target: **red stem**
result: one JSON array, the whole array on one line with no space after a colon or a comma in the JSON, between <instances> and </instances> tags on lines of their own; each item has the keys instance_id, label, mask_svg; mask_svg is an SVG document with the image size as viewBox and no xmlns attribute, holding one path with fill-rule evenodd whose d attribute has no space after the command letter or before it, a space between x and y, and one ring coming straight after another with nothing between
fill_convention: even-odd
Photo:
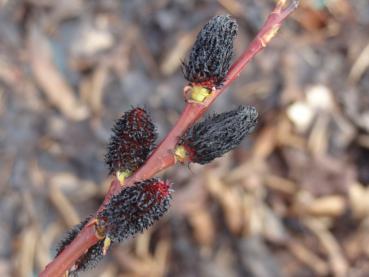
<instances>
[{"instance_id":1,"label":"red stem","mask_svg":"<svg viewBox=\"0 0 369 277\"><path fill-rule=\"evenodd\" d=\"M233 65L230 69L227 75L223 86L212 93L210 97L202 104L194 103L187 103L180 117L173 128L152 154L144 165L132 176L126 180L125 186L133 185L137 181L150 178L159 172L175 164L175 159L173 153L179 137L206 112L211 105L239 75L244 68L255 55L265 47L276 33L284 19L297 7L298 1L295 0L283 10L286 0L280 0L277 4L256 36L249 46ZM77 261L79 257L93 245L99 241L93 224L84 227L79 234L68 247L65 248L60 255L55 258L45 269L40 275L41 277L50 276L61 276ZM109 202L112 196L120 192L122 187L117 179L114 179L104 200L98 211L104 208L105 204Z\"/></svg>"},{"instance_id":2,"label":"red stem","mask_svg":"<svg viewBox=\"0 0 369 277\"><path fill-rule=\"evenodd\" d=\"M45 271L41 272L39 276L61 276L69 269L73 266L76 260L81 256L92 246L96 244L99 240L95 234L95 230L94 226L90 226L84 229L82 233L81 231L75 239L74 239L73 243L70 244L55 258L53 262L46 266Z\"/></svg>"}]
</instances>

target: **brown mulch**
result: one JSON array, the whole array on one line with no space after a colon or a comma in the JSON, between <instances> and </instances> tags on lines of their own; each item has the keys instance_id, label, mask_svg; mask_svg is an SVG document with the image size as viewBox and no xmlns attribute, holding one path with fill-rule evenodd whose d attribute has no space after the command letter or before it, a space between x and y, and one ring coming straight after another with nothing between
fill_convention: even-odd
<instances>
[{"instance_id":1,"label":"brown mulch","mask_svg":"<svg viewBox=\"0 0 369 277\"><path fill-rule=\"evenodd\" d=\"M175 196L169 214L148 231L129 241L113 247L103 262L86 276L369 276L369 2L365 0L312 1L306 0L284 25L275 39L246 69L232 86L214 105L212 113L228 110L240 104L255 105L260 113L259 127L238 149L207 166L177 166L163 174L175 184ZM113 121L132 105L145 106L151 111L162 138L174 123L184 105L181 91L185 83L181 71L181 62L190 48L199 29L214 14L227 13L236 18L240 26L236 47L237 56L246 47L273 6L273 1L217 0L99 1L3 0L0 6L0 276L34 276L54 257L56 244L66 230L96 210L108 188L107 169L103 160Z\"/></svg>"}]
</instances>

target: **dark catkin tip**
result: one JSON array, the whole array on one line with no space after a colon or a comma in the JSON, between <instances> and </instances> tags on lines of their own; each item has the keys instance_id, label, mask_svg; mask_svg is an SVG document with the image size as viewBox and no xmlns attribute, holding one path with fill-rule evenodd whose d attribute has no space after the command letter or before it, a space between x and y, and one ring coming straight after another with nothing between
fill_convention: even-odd
<instances>
[{"instance_id":1,"label":"dark catkin tip","mask_svg":"<svg viewBox=\"0 0 369 277\"><path fill-rule=\"evenodd\" d=\"M227 15L220 15L212 18L202 29L197 36L196 40L188 57L187 61L183 63L183 68L182 68L185 78L192 83L203 84L211 89L212 86L217 87L221 85L231 65L231 60L233 56L233 42L236 35L238 27L236 21Z\"/></svg>"},{"instance_id":2,"label":"dark catkin tip","mask_svg":"<svg viewBox=\"0 0 369 277\"><path fill-rule=\"evenodd\" d=\"M106 235L114 242L119 242L131 236L144 231L165 214L170 205L171 195L170 183L157 178L153 178L144 181L138 182L131 186L125 188L118 194L112 197L111 201L107 205L104 210L99 213L98 218L104 225L106 229Z\"/></svg>"},{"instance_id":3,"label":"dark catkin tip","mask_svg":"<svg viewBox=\"0 0 369 277\"><path fill-rule=\"evenodd\" d=\"M227 152L233 149L239 145L244 137L254 129L257 123L258 114L255 108L250 106L239 106L238 108L231 111L210 116L203 121L196 124L190 128L188 130L180 139L179 144L184 146L190 154L190 161L201 164L205 164L208 163L214 159L220 157Z\"/></svg>"},{"instance_id":4,"label":"dark catkin tip","mask_svg":"<svg viewBox=\"0 0 369 277\"><path fill-rule=\"evenodd\" d=\"M108 145L107 153L105 156L105 161L108 166L111 174L117 171L128 171L132 173L144 163L151 152L154 148L157 137L156 129L148 113L142 108L135 107L126 112L121 118L116 121L112 130L113 132Z\"/></svg>"}]
</instances>

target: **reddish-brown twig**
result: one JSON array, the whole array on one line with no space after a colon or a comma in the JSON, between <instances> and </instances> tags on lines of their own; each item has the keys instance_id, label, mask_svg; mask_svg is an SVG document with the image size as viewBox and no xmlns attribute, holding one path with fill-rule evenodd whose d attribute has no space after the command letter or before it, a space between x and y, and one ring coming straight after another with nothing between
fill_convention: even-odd
<instances>
[{"instance_id":1,"label":"reddish-brown twig","mask_svg":"<svg viewBox=\"0 0 369 277\"><path fill-rule=\"evenodd\" d=\"M125 186L133 185L137 181L147 179L155 175L159 172L175 164L176 160L173 153L179 137L206 112L209 107L239 75L240 73L252 58L265 47L277 32L280 26L287 16L297 8L298 2L297 0L292 1L287 7L284 7L286 0L279 0L275 8L271 13L255 38L237 61L233 65L229 71L223 84L220 88L211 93L204 103L187 103L180 117L173 128L156 149L149 158L146 163L129 178L125 181ZM78 258L101 239L96 232L94 224L87 224L81 231L71 244L66 247L45 269L40 275L41 277L50 276L61 276L76 262ZM117 179L113 179L110 188L102 204L99 209L99 211L109 202L112 196L120 192L122 187ZM184 87L185 91L190 88Z\"/></svg>"}]
</instances>

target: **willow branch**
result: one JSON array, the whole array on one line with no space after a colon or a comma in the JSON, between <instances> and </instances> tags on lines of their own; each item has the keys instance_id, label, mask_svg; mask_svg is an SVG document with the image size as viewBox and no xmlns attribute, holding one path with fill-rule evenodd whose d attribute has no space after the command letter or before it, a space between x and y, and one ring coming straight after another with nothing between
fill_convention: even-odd
<instances>
[{"instance_id":1,"label":"willow branch","mask_svg":"<svg viewBox=\"0 0 369 277\"><path fill-rule=\"evenodd\" d=\"M274 10L272 11L256 36L249 46L231 67L222 86L211 93L204 103L187 103L178 120L172 129L155 150L143 166L134 173L131 177L126 180L124 187L133 185L137 181L150 178L165 169L174 165L176 160L173 154L178 138L205 113L214 101L234 82L245 67L261 50L267 46L270 41L276 34L285 18L298 7L298 0L293 1L285 8L285 0L278 1ZM40 274L41 277L50 276L61 276L77 261L80 256L101 239L98 235L95 230L94 224L87 224L81 231L77 237L50 263L46 267L44 271ZM110 200L112 196L120 192L123 188L118 180L114 178L104 200L98 211L101 211ZM185 86L184 93L189 88Z\"/></svg>"}]
</instances>

